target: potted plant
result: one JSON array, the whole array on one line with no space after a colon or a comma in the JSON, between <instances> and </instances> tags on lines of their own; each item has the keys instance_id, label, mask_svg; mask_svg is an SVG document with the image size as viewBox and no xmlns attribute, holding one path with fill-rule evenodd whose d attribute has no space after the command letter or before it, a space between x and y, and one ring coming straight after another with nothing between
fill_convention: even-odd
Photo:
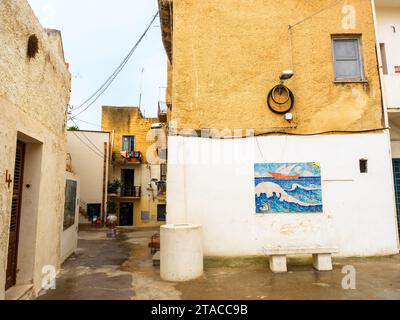
<instances>
[{"instance_id":1,"label":"potted plant","mask_svg":"<svg viewBox=\"0 0 400 320\"><path fill-rule=\"evenodd\" d=\"M113 182L109 182L108 185L108 193L111 194L119 194L120 189L121 185L121 182L117 179L116 178Z\"/></svg>"},{"instance_id":2,"label":"potted plant","mask_svg":"<svg viewBox=\"0 0 400 320\"><path fill-rule=\"evenodd\" d=\"M107 205L107 217L106 222L108 227L107 236L108 237L112 238L116 236L116 229L118 218L116 213L118 208L118 204L116 200L112 198L108 200Z\"/></svg>"}]
</instances>

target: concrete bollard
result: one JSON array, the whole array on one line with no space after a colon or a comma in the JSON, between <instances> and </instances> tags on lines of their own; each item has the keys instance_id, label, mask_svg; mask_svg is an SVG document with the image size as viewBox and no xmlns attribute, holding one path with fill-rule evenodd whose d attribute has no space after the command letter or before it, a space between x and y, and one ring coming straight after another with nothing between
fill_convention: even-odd
<instances>
[{"instance_id":1,"label":"concrete bollard","mask_svg":"<svg viewBox=\"0 0 400 320\"><path fill-rule=\"evenodd\" d=\"M173 224L169 225L161 226L160 237L160 275L163 280L175 282L181 282L193 280L203 275L203 259L202 236L202 227L198 225L184 224Z\"/></svg>"}]
</instances>

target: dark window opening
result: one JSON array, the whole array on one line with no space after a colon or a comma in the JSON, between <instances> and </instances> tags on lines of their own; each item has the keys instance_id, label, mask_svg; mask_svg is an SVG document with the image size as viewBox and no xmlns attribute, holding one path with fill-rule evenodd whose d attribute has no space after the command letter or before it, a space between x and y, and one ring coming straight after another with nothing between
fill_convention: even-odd
<instances>
[{"instance_id":1,"label":"dark window opening","mask_svg":"<svg viewBox=\"0 0 400 320\"><path fill-rule=\"evenodd\" d=\"M89 221L94 221L98 218L96 217L100 217L101 213L101 204L87 204L87 214Z\"/></svg>"},{"instance_id":2,"label":"dark window opening","mask_svg":"<svg viewBox=\"0 0 400 320\"><path fill-rule=\"evenodd\" d=\"M158 204L157 207L157 221L166 221L166 205L164 204Z\"/></svg>"},{"instance_id":3,"label":"dark window opening","mask_svg":"<svg viewBox=\"0 0 400 320\"><path fill-rule=\"evenodd\" d=\"M140 187L138 187L134 185L135 177L135 173L134 169L121 169L121 196L130 197L140 197Z\"/></svg>"},{"instance_id":4,"label":"dark window opening","mask_svg":"<svg viewBox=\"0 0 400 320\"><path fill-rule=\"evenodd\" d=\"M360 159L360 173L368 173L368 160L366 159Z\"/></svg>"}]
</instances>

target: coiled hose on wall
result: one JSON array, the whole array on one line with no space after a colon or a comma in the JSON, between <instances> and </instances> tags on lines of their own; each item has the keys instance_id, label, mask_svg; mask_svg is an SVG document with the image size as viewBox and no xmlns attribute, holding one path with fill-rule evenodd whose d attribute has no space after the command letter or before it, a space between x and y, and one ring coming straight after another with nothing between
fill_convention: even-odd
<instances>
[{"instance_id":1,"label":"coiled hose on wall","mask_svg":"<svg viewBox=\"0 0 400 320\"><path fill-rule=\"evenodd\" d=\"M267 99L268 106L271 111L277 114L285 114L289 112L294 106L295 102L295 98L293 92L287 87L281 83L273 88L272 88L268 94ZM287 97L283 101L279 101L276 97L277 92L280 96L282 96L284 92L285 93Z\"/></svg>"}]
</instances>

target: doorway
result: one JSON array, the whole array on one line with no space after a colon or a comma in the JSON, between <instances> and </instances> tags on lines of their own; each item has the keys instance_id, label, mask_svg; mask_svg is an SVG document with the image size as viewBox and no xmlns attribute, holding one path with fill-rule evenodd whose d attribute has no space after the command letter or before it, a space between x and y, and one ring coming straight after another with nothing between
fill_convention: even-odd
<instances>
[{"instance_id":1,"label":"doorway","mask_svg":"<svg viewBox=\"0 0 400 320\"><path fill-rule=\"evenodd\" d=\"M101 204L87 204L87 212L88 220L92 222L96 219L101 216ZM95 217L97 218L94 218Z\"/></svg>"},{"instance_id":2,"label":"doorway","mask_svg":"<svg viewBox=\"0 0 400 320\"><path fill-rule=\"evenodd\" d=\"M23 183L23 177L25 154L25 145L22 141L17 141L15 160L15 166L13 180L13 187L11 211L8 252L7 260L6 279L6 290L16 285L17 271L18 245L19 241L19 234L21 210L22 187Z\"/></svg>"},{"instance_id":3,"label":"doorway","mask_svg":"<svg viewBox=\"0 0 400 320\"><path fill-rule=\"evenodd\" d=\"M133 214L134 210L133 203L129 202L131 203L120 203L120 210L119 225L122 226L133 226Z\"/></svg>"},{"instance_id":4,"label":"doorway","mask_svg":"<svg viewBox=\"0 0 400 320\"><path fill-rule=\"evenodd\" d=\"M121 172L121 196L127 197L131 197L134 196L135 191L134 182L135 177L134 173L134 169L122 169Z\"/></svg>"},{"instance_id":5,"label":"doorway","mask_svg":"<svg viewBox=\"0 0 400 320\"><path fill-rule=\"evenodd\" d=\"M393 159L393 167L394 181L394 185L396 202L396 206L398 221L399 231L400 233L400 159Z\"/></svg>"}]
</instances>

